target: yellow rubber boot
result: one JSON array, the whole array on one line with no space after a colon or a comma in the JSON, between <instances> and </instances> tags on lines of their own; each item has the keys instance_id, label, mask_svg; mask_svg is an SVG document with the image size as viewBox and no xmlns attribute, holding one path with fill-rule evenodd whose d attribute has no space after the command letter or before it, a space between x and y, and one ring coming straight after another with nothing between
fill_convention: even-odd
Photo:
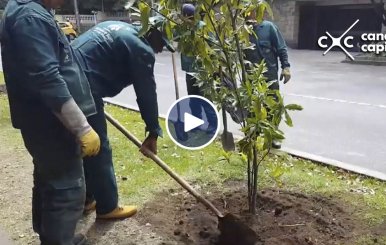
<instances>
[{"instance_id":1,"label":"yellow rubber boot","mask_svg":"<svg viewBox=\"0 0 386 245\"><path fill-rule=\"evenodd\" d=\"M109 213L101 215L102 214L97 214L96 218L101 219L121 219L128 218L132 216L137 213L137 207L135 206L121 206L123 207L118 207Z\"/></svg>"},{"instance_id":2,"label":"yellow rubber boot","mask_svg":"<svg viewBox=\"0 0 386 245\"><path fill-rule=\"evenodd\" d=\"M95 211L96 207L96 202L95 200L90 202L86 204L85 204L83 213L86 214L93 213L91 212Z\"/></svg>"}]
</instances>

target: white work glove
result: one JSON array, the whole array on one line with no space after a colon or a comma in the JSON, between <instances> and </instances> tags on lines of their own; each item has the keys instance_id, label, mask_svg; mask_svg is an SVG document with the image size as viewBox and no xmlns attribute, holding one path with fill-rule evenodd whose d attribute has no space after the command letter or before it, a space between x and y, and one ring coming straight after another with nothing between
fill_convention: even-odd
<instances>
[{"instance_id":1,"label":"white work glove","mask_svg":"<svg viewBox=\"0 0 386 245\"><path fill-rule=\"evenodd\" d=\"M282 81L284 79L283 83L285 84L291 79L291 75L289 67L287 67L283 69L281 74L280 77L280 81Z\"/></svg>"}]
</instances>

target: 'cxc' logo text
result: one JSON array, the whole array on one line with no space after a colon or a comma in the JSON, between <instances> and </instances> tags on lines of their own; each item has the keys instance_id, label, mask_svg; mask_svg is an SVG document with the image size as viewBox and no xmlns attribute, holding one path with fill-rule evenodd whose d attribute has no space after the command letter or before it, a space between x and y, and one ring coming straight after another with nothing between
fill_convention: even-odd
<instances>
[{"instance_id":1,"label":"'cxc' logo text","mask_svg":"<svg viewBox=\"0 0 386 245\"><path fill-rule=\"evenodd\" d=\"M355 46L351 43L350 45L349 41L351 41L355 38L352 36L345 36L359 21L359 19L357 19L342 35L338 37L333 37L327 30L326 33L327 36L323 36L318 39L318 46L324 49L328 49L322 54L325 55L334 47L338 47L352 60L354 60L354 57L345 49L348 48L352 48ZM329 48L328 45L323 42L328 39L329 38L330 38L332 42L332 43Z\"/></svg>"}]
</instances>

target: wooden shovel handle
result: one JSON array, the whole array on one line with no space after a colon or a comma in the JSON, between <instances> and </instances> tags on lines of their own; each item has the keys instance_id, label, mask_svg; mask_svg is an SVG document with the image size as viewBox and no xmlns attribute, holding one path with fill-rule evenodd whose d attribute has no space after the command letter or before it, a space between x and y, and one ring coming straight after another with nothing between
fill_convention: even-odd
<instances>
[{"instance_id":1,"label":"wooden shovel handle","mask_svg":"<svg viewBox=\"0 0 386 245\"><path fill-rule=\"evenodd\" d=\"M168 174L200 202L204 205L219 217L224 217L224 215L209 201L203 197L196 191L192 187L192 186L183 179L172 170L166 163L162 161L159 157L149 150L146 151L147 155ZM122 133L132 142L139 148L143 145L138 139L125 128L115 119L112 116L105 112L105 115L108 121Z\"/></svg>"},{"instance_id":2,"label":"wooden shovel handle","mask_svg":"<svg viewBox=\"0 0 386 245\"><path fill-rule=\"evenodd\" d=\"M173 73L175 89L176 98L178 101L179 97L179 92L178 79L177 74L176 63L174 53L171 53L172 59L172 63Z\"/></svg>"}]
</instances>

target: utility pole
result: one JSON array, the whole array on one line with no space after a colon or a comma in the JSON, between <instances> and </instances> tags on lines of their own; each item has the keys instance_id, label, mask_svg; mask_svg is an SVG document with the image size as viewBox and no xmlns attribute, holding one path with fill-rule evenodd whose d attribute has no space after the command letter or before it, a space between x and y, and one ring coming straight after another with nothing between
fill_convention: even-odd
<instances>
[{"instance_id":1,"label":"utility pole","mask_svg":"<svg viewBox=\"0 0 386 245\"><path fill-rule=\"evenodd\" d=\"M77 0L73 0L74 8L76 23L78 33L81 33L81 28L80 23L81 25L80 17L79 13L78 4Z\"/></svg>"},{"instance_id":2,"label":"utility pole","mask_svg":"<svg viewBox=\"0 0 386 245\"><path fill-rule=\"evenodd\" d=\"M154 9L153 11L154 4L154 0L152 0L150 1L151 7L151 12L150 16L154 16Z\"/></svg>"}]
</instances>

